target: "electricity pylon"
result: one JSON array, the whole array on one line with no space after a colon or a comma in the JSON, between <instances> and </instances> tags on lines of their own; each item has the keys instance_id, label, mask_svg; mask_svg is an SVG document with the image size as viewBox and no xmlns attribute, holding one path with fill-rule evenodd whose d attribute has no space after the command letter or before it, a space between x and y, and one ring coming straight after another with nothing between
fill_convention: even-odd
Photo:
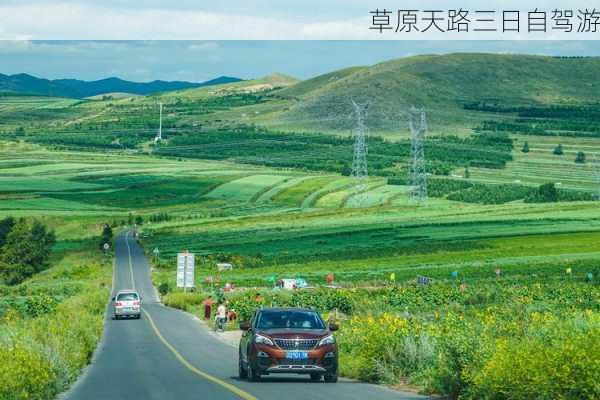
<instances>
[{"instance_id":1,"label":"electricity pylon","mask_svg":"<svg viewBox=\"0 0 600 400\"><path fill-rule=\"evenodd\" d=\"M368 104L359 105L352 99L352 105L353 105L356 118L356 126L353 132L354 143L353 150L353 159L351 176L356 180L356 191L362 191L367 187L368 173L367 159L368 149L367 139L368 135L368 129L365 124L365 120L368 108Z\"/></svg>"},{"instance_id":2,"label":"electricity pylon","mask_svg":"<svg viewBox=\"0 0 600 400\"><path fill-rule=\"evenodd\" d=\"M424 109L416 109L413 106L409 112L409 126L411 133L411 161L409 177L409 184L414 188L411 192L411 197L416 200L424 202L427 198L427 181L426 164L424 152L424 139L427 128L426 114Z\"/></svg>"}]
</instances>

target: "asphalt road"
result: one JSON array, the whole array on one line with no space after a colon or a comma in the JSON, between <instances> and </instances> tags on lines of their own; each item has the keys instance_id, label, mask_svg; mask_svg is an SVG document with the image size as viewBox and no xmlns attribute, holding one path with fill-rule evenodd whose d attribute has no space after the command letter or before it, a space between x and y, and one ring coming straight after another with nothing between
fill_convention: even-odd
<instances>
[{"instance_id":1,"label":"asphalt road","mask_svg":"<svg viewBox=\"0 0 600 400\"><path fill-rule=\"evenodd\" d=\"M384 387L342 379L337 383L312 382L305 376L286 375L264 377L261 382L240 381L237 376L237 349L216 338L197 320L186 313L160 305L150 278L150 267L142 250L128 232L118 236L115 241L115 253L113 294L122 289L135 288L142 297L143 316L140 320L112 320L112 309L109 305L103 338L90 365L70 390L59 398L70 400L140 400L161 399L192 400L207 399L283 399L287 400L302 399L373 399L377 400L398 399L423 399L424 397L408 393L401 393Z\"/></svg>"}]
</instances>

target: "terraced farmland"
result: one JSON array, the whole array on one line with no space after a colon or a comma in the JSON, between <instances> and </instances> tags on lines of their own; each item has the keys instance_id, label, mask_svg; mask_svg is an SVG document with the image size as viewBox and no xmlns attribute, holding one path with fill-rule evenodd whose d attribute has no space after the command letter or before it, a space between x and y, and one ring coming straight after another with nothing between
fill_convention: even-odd
<instances>
[{"instance_id":1,"label":"terraced farmland","mask_svg":"<svg viewBox=\"0 0 600 400\"><path fill-rule=\"evenodd\" d=\"M207 194L206 197L224 200L229 200L243 202L248 202L257 200L262 195L275 187L290 177L283 175L265 175L257 174L234 180L219 186Z\"/></svg>"},{"instance_id":2,"label":"terraced farmland","mask_svg":"<svg viewBox=\"0 0 600 400\"><path fill-rule=\"evenodd\" d=\"M599 185L593 163L593 159L600 156L600 138L592 138L552 137L513 135L516 141L513 153L514 161L508 163L505 169L496 170L481 168L470 168L471 174L470 179L475 181L501 183L519 183L537 186L547 182L556 182L560 187L590 191L597 191ZM578 151L583 151L586 155L587 162L583 164L574 163ZM564 151L563 155L554 155L553 150L558 144L562 144ZM530 151L526 154L520 151L525 141L529 144ZM457 171L459 175L463 171Z\"/></svg>"},{"instance_id":3,"label":"terraced farmland","mask_svg":"<svg viewBox=\"0 0 600 400\"><path fill-rule=\"evenodd\" d=\"M340 177L332 176L322 176L320 177L312 177L303 179L295 184L286 188L275 195L272 199L273 203L284 206L301 206L306 199L316 191L321 189L328 184L337 180Z\"/></svg>"}]
</instances>

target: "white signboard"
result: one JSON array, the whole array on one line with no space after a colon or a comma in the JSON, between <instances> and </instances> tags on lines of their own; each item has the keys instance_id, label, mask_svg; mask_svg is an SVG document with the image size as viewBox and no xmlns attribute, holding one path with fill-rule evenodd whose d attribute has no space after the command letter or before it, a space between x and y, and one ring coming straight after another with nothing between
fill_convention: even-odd
<instances>
[{"instance_id":1,"label":"white signboard","mask_svg":"<svg viewBox=\"0 0 600 400\"><path fill-rule=\"evenodd\" d=\"M194 273L195 263L194 254L186 252L184 253L178 253L177 260L177 287L190 288L195 287L194 278Z\"/></svg>"}]
</instances>

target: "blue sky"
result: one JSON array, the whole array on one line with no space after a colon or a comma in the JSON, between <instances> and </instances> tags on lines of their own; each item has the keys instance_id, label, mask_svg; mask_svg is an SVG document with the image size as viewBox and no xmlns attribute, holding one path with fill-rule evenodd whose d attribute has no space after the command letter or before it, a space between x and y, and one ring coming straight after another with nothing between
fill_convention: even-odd
<instances>
[{"instance_id":1,"label":"blue sky","mask_svg":"<svg viewBox=\"0 0 600 400\"><path fill-rule=\"evenodd\" d=\"M439 54L455 52L484 52L582 56L600 56L600 42L594 41L155 41L0 41L0 73L11 74L23 72L50 79L63 78L74 78L92 80L115 76L134 81L147 81L156 79L175 80L204 81L222 75L234 76L246 79L264 76L274 72L284 73L303 79L342 68L360 65L370 65L390 59L420 54Z\"/></svg>"}]
</instances>

